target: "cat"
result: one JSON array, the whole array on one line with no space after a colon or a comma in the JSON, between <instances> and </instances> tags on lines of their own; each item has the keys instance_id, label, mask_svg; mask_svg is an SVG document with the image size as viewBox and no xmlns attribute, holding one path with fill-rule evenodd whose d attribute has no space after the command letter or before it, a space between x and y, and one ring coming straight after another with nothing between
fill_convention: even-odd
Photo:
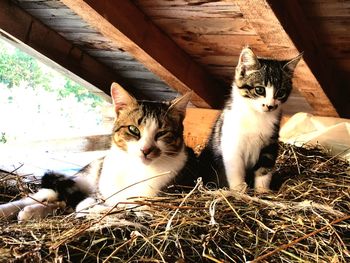
<instances>
[{"instance_id":1,"label":"cat","mask_svg":"<svg viewBox=\"0 0 350 263\"><path fill-rule=\"evenodd\" d=\"M191 96L191 91L171 101L165 102L138 101L116 82L111 85L111 94L116 115L111 140L111 146L106 156L93 162L85 167L75 175L71 177L53 172L46 173L42 178L42 189L32 196L15 202L16 209L9 204L0 206L0 215L12 214L20 209L24 209L17 215L20 221L27 220L31 218L41 218L45 216L44 204L40 205L37 203L46 200L52 205L47 208L47 213L51 213L54 206L54 201L64 201L67 206L75 208L79 215L88 212L103 211L124 202L130 202L129 197L146 196L155 196L172 185L177 184L192 186L196 179L195 175L197 160L193 151L185 145L183 135L183 121L185 116L186 108ZM102 204L97 204L97 200L103 200Z\"/></svg>"},{"instance_id":2,"label":"cat","mask_svg":"<svg viewBox=\"0 0 350 263\"><path fill-rule=\"evenodd\" d=\"M302 57L302 53L290 60L276 60L257 57L250 47L245 47L241 51L232 86L231 96L227 101L222 112L217 119L213 127L207 143L199 157L200 167L200 174L203 178L203 182L210 185L214 184L214 187L226 187L237 190L242 191L246 188L247 184L254 187L257 192L265 192L269 190L273 168L278 154L278 140L282 110L282 106L287 100L292 90L292 79L295 68Z\"/></svg>"}]
</instances>

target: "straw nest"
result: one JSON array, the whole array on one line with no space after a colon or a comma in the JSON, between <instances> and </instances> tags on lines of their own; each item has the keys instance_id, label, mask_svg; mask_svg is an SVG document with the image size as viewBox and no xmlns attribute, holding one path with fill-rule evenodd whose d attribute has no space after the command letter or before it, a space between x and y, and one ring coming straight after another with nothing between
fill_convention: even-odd
<instances>
[{"instance_id":1,"label":"straw nest","mask_svg":"<svg viewBox=\"0 0 350 263\"><path fill-rule=\"evenodd\" d=\"M349 163L336 157L329 157L324 149L309 147L300 148L289 145L282 144L276 168L275 177L281 179L282 184L279 190L259 195L249 190L245 193L230 192L222 190L209 191L199 182L191 192L184 194L165 194L160 197L139 199L133 201L142 205L148 205L143 214L122 210L111 215L95 217L94 219L77 219L72 216L54 216L41 221L22 223L11 221L2 222L0 228L0 261L39 262L219 262L350 262L350 186ZM1 187L1 200L7 201L18 193L18 189L24 193L32 190L33 184L22 184L19 179L15 187ZM2 185L6 185L6 179L17 177L12 174L2 173Z\"/></svg>"}]
</instances>

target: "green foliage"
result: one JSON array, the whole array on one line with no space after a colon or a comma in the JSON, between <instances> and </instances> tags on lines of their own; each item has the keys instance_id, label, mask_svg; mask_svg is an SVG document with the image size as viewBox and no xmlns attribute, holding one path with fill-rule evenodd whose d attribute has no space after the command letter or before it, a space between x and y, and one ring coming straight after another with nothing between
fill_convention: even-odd
<instances>
[{"instance_id":1,"label":"green foliage","mask_svg":"<svg viewBox=\"0 0 350 263\"><path fill-rule=\"evenodd\" d=\"M90 92L83 87L74 82L69 79L65 78L66 81L64 87L58 90L58 93L60 98L64 98L69 96L72 95L76 98L78 102L81 102L85 100L90 100L94 101L91 104L92 107L96 107L97 105L102 103L102 99L96 95Z\"/></svg>"},{"instance_id":2,"label":"green foliage","mask_svg":"<svg viewBox=\"0 0 350 263\"><path fill-rule=\"evenodd\" d=\"M3 144L7 143L6 135L5 132L1 132L0 141L0 143L4 143Z\"/></svg>"},{"instance_id":3,"label":"green foliage","mask_svg":"<svg viewBox=\"0 0 350 263\"><path fill-rule=\"evenodd\" d=\"M50 72L43 71L43 67L39 64L37 60L18 49L17 48L11 51L8 50L10 46L6 45L0 38L0 83L5 84L8 88L12 88L18 86L23 83L27 86L36 90L44 89L44 90L57 93L57 98L60 99L73 95L79 103L84 101L90 103L90 107L95 107L103 102L101 98L85 89L85 88L79 85L67 78L64 78L65 84L57 84L53 85L54 81L51 80L62 78L62 76L54 71ZM9 97L9 102L12 100Z\"/></svg>"},{"instance_id":4,"label":"green foliage","mask_svg":"<svg viewBox=\"0 0 350 263\"><path fill-rule=\"evenodd\" d=\"M7 46L0 42L0 82L4 83L10 88L15 86L19 86L24 81L28 86L33 88L42 87L49 91L50 88L50 74L44 74L41 69L36 60L23 52L17 49L14 50L14 52L8 52Z\"/></svg>"}]
</instances>

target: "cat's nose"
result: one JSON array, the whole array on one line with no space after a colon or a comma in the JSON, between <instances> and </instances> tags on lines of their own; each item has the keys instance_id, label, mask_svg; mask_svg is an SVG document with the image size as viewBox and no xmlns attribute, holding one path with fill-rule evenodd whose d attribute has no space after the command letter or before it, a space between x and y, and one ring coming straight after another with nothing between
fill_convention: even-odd
<instances>
[{"instance_id":1,"label":"cat's nose","mask_svg":"<svg viewBox=\"0 0 350 263\"><path fill-rule=\"evenodd\" d=\"M263 107L267 109L269 111L271 111L277 108L278 105L271 105L263 104Z\"/></svg>"},{"instance_id":2,"label":"cat's nose","mask_svg":"<svg viewBox=\"0 0 350 263\"><path fill-rule=\"evenodd\" d=\"M153 151L154 147L144 147L140 149L144 156L146 157Z\"/></svg>"}]
</instances>

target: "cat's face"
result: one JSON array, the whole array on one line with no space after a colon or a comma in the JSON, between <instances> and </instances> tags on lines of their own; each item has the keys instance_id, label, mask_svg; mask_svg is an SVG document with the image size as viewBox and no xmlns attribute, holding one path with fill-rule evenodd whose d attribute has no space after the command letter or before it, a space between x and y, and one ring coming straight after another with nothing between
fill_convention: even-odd
<instances>
[{"instance_id":1,"label":"cat's face","mask_svg":"<svg viewBox=\"0 0 350 263\"><path fill-rule=\"evenodd\" d=\"M263 112L270 112L280 108L281 104L286 102L292 90L292 79L294 70L301 58L302 54L298 55L297 57L287 61L281 61L269 59L262 59L257 57L250 48L247 47L242 50L236 70L235 79L235 85L238 89L240 94L256 111Z\"/></svg>"},{"instance_id":2,"label":"cat's face","mask_svg":"<svg viewBox=\"0 0 350 263\"><path fill-rule=\"evenodd\" d=\"M183 135L183 121L187 104L191 94L186 94L178 99L170 102L138 102L117 84L113 84L111 91L112 96L117 115L114 126L114 132L112 142L114 146L126 152L130 157L136 160L140 160L146 165L159 161L171 161L173 157L177 155L182 151L184 146Z\"/></svg>"}]
</instances>

